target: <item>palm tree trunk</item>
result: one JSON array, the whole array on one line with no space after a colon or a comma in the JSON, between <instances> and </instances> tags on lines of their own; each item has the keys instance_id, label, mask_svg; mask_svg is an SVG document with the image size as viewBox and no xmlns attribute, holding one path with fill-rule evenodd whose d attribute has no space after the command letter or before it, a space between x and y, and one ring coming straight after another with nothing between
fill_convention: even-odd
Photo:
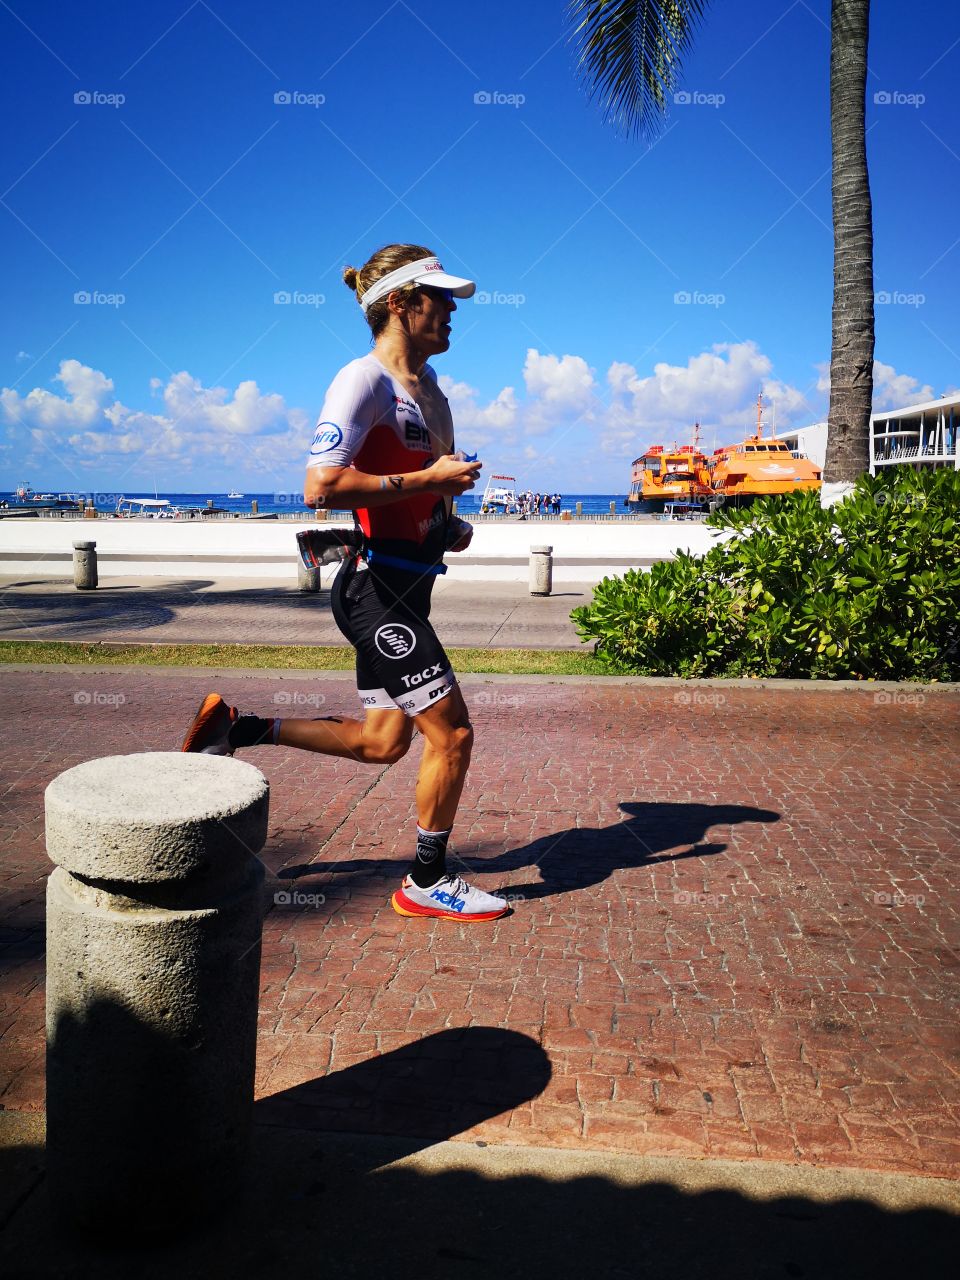
<instances>
[{"instance_id":1,"label":"palm tree trunk","mask_svg":"<svg viewBox=\"0 0 960 1280\"><path fill-rule=\"evenodd\" d=\"M853 481L869 467L869 424L873 384L873 362L875 346L872 211L866 153L865 116L868 29L870 0L832 0L831 49L831 107L833 168L834 282L830 396L827 451L824 473L825 482Z\"/></svg>"}]
</instances>

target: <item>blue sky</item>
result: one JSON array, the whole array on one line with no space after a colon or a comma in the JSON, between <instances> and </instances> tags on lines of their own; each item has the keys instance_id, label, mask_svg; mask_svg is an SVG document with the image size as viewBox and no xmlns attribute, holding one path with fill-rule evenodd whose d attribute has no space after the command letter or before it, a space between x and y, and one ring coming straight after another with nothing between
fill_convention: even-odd
<instances>
[{"instance_id":1,"label":"blue sky","mask_svg":"<svg viewBox=\"0 0 960 1280\"><path fill-rule=\"evenodd\" d=\"M307 442L327 385L340 365L369 349L364 321L339 272L389 241L416 241L438 252L446 268L476 276L482 300L460 303L451 350L435 363L454 408L459 442L533 487L592 492L625 491L631 458L650 442L684 437L699 416L707 445L732 439L751 423L758 387L776 404L777 426L825 418L832 273L828 91L830 0L726 0L711 7L661 136L651 145L615 133L578 85L561 0L460 6L425 0L360 0L353 4L179 0L151 4L3 0L0 27L8 65L0 90L9 135L0 173L3 271L7 301L0 318L0 489L27 478L37 487L116 491L145 489L297 491ZM878 408L942 394L960 384L954 286L960 257L955 215L960 187L955 98L960 42L960 9L934 0L919 23L911 7L875 0L871 36L867 124L875 223Z\"/></svg>"}]
</instances>

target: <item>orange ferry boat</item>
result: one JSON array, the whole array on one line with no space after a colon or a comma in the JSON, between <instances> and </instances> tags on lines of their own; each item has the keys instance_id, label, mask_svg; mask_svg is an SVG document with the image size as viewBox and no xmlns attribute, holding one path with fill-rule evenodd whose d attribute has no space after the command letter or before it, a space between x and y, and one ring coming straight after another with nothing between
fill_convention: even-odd
<instances>
[{"instance_id":1,"label":"orange ferry boat","mask_svg":"<svg viewBox=\"0 0 960 1280\"><path fill-rule=\"evenodd\" d=\"M788 445L774 438L763 439L762 407L762 391L758 395L756 433L741 442L716 449L710 461L711 483L714 494L735 505L758 497L808 489L821 489L822 471L803 455L792 453Z\"/></svg>"},{"instance_id":2,"label":"orange ferry boat","mask_svg":"<svg viewBox=\"0 0 960 1280\"><path fill-rule=\"evenodd\" d=\"M626 504L637 510L643 505L649 510L663 510L665 502L699 504L708 502L713 496L708 458L699 448L699 422L695 426L693 442L689 446L667 450L661 445L653 445L632 463L631 485Z\"/></svg>"}]
</instances>

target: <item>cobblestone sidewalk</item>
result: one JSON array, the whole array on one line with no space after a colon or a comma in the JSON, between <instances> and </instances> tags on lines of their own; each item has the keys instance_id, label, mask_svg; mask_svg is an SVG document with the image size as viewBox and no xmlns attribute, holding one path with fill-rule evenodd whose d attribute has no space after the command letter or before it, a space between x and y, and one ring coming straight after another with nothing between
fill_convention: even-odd
<instances>
[{"instance_id":1,"label":"cobblestone sidewalk","mask_svg":"<svg viewBox=\"0 0 960 1280\"><path fill-rule=\"evenodd\" d=\"M420 748L392 767L365 767L280 748L246 752L272 781L258 1087L276 1123L306 1128L676 1155L771 1159L955 1177L960 1153L957 1009L960 803L955 778L960 732L957 695L824 690L787 691L476 679L465 683L478 741L454 840L462 869L482 886L511 894L515 911L491 927L400 919L388 904L411 848L413 786ZM61 770L93 756L177 747L185 725L208 687L218 687L244 710L309 715L353 711L353 689L342 680L230 675L223 679L141 670L0 671L5 716L0 804L0 1103L9 1110L42 1108L43 998L43 788ZM392 1053L402 1070L406 1046L430 1043L432 1099L406 1108L363 1064ZM501 1078L539 1070L543 1048L550 1065L534 1096L500 1113L483 1103ZM479 1100L475 1124L451 1106L466 1096Z\"/></svg>"}]
</instances>

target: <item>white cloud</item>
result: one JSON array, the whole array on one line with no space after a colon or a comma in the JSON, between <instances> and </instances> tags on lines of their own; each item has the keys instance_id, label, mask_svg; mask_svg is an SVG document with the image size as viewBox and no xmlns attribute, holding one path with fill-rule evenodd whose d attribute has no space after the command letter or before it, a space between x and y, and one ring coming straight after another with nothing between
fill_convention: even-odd
<instances>
[{"instance_id":1,"label":"white cloud","mask_svg":"<svg viewBox=\"0 0 960 1280\"><path fill-rule=\"evenodd\" d=\"M25 363L33 358L31 354L23 350L21 350L16 353L15 359L17 363Z\"/></svg>"},{"instance_id":2,"label":"white cloud","mask_svg":"<svg viewBox=\"0 0 960 1280\"><path fill-rule=\"evenodd\" d=\"M872 407L874 412L905 407L911 404L935 399L935 392L929 384L921 384L919 380L911 375L897 373L894 367L875 359L873 367L873 394ZM816 389L828 398L831 382L829 361L818 365L819 376Z\"/></svg>"},{"instance_id":3,"label":"white cloud","mask_svg":"<svg viewBox=\"0 0 960 1280\"><path fill-rule=\"evenodd\" d=\"M479 392L465 382L458 382L446 375L442 375L437 379L441 389L449 401L458 438L471 446L484 447L515 424L517 413L517 405L514 387L505 386L496 397L484 405L478 403Z\"/></svg>"},{"instance_id":4,"label":"white cloud","mask_svg":"<svg viewBox=\"0 0 960 1280\"><path fill-rule=\"evenodd\" d=\"M900 408L910 404L923 402L934 399L934 391L929 384L921 384L917 378L907 374L898 374L893 366L875 360L873 372L874 377L873 404L874 411Z\"/></svg>"},{"instance_id":5,"label":"white cloud","mask_svg":"<svg viewBox=\"0 0 960 1280\"><path fill-rule=\"evenodd\" d=\"M554 355L542 355L531 347L527 352L524 370L524 379L529 396L538 401L544 411L556 416L585 411L593 398L595 385L592 371L582 357L568 354L558 357Z\"/></svg>"},{"instance_id":6,"label":"white cloud","mask_svg":"<svg viewBox=\"0 0 960 1280\"><path fill-rule=\"evenodd\" d=\"M110 457L129 460L139 455L153 463L187 464L203 457L220 460L237 470L289 476L292 463L306 452L310 426L305 411L287 406L281 394L262 394L254 380L241 381L233 392L226 387L207 387L185 370L172 376L165 384L154 377L149 388L162 398L164 413L149 413L129 407L113 397L114 383L103 373L75 360L64 360L53 380L61 385L65 394L60 395L39 387L22 396L11 388L0 390L0 410L7 421L27 429L34 444L67 464L72 459L82 465L109 464Z\"/></svg>"}]
</instances>

